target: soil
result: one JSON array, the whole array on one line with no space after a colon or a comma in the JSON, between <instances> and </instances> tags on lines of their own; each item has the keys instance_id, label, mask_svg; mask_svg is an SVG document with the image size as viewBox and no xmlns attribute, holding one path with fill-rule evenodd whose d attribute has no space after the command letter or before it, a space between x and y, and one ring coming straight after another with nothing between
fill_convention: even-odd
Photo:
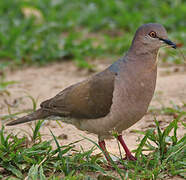
<instances>
[{"instance_id":1,"label":"soil","mask_svg":"<svg viewBox=\"0 0 186 180\"><path fill-rule=\"evenodd\" d=\"M51 98L63 89L74 83L81 81L93 74L84 69L84 70L78 69L73 62L63 62L61 63L51 64L44 67L29 67L11 71L10 70L6 72L6 80L17 81L16 84L9 86L8 90L11 96L4 95L0 100L0 110L1 116L8 114L7 107L7 103L11 108L11 112L18 112L25 109L32 109L32 103L30 99L25 96L29 95L38 100L37 106L44 100ZM157 84L155 94L151 103L149 109L156 108L162 108L162 106L173 107L172 103L181 106L186 102L186 70L185 66L172 66L164 67L160 66L158 70ZM95 135L86 133L76 129L74 126L61 123L62 127L61 127L54 121L48 121L41 129L41 133L44 134L44 139L52 138L49 129L51 129L55 135L60 137L59 142L63 145L82 139L83 135L97 142L97 138ZM133 132L133 130L145 130L154 126L154 117L151 113L147 113L143 118L130 128L123 132L123 136L127 144L130 149L135 149L139 142L135 142L142 136ZM26 132L31 132L30 123L20 125L11 127L6 127L6 131L12 131L15 133L22 131L22 133ZM114 139L106 141L108 151L115 155L119 154L117 142ZM172 116L157 114L156 117L160 122L161 128L165 127L173 118ZM94 61L97 73L107 67L111 62L110 60ZM80 148L81 146L86 150L93 146L93 144L87 140L82 140L76 144L76 148ZM178 136L182 136L185 132L183 126L180 125L178 132ZM22 114L18 116L24 116ZM100 152L98 149L96 152Z\"/></svg>"}]
</instances>

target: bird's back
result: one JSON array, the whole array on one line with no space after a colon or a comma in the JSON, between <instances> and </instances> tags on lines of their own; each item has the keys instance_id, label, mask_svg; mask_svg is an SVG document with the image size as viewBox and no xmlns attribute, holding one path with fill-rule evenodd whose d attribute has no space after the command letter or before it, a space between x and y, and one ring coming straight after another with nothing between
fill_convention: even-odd
<instances>
[{"instance_id":1,"label":"bird's back","mask_svg":"<svg viewBox=\"0 0 186 180\"><path fill-rule=\"evenodd\" d=\"M106 116L110 111L110 109L112 102L114 87L115 74L114 72L109 70L109 69L104 70L104 71L93 76L88 79L76 84L69 87L65 89L58 94L54 97L46 101L41 104L41 108L42 108L49 111L55 115L64 116L68 116L73 118L84 119L91 119L100 118Z\"/></svg>"}]
</instances>

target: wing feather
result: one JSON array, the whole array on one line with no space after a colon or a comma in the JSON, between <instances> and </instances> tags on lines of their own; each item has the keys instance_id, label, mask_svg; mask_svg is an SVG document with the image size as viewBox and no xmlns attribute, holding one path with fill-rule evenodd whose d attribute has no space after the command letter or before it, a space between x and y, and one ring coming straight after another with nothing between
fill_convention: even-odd
<instances>
[{"instance_id":1,"label":"wing feather","mask_svg":"<svg viewBox=\"0 0 186 180\"><path fill-rule=\"evenodd\" d=\"M108 69L106 69L106 70L102 72L97 74L86 80L71 86L65 89L55 96L55 97L43 102L40 107L43 108L51 112L55 115L62 116L68 116L76 118L86 118L93 119L103 117L107 115L110 111L110 108L112 104L112 100L114 88L114 81L116 74Z\"/></svg>"}]
</instances>

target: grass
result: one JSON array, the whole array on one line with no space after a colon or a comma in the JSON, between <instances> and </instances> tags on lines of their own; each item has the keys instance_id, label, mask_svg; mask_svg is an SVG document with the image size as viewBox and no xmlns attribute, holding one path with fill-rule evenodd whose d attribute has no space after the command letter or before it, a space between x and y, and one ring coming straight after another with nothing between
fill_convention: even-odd
<instances>
[{"instance_id":1,"label":"grass","mask_svg":"<svg viewBox=\"0 0 186 180\"><path fill-rule=\"evenodd\" d=\"M92 142L94 146L90 150L86 151L82 149L78 150L74 147L77 142L73 142L67 145L61 145L54 132L51 131L51 139L46 140L42 140L42 134L40 133L40 129L43 125L43 120L37 121L32 129L32 134L20 136L20 133L16 134L12 134L3 127L0 131L0 177L8 179L14 178L15 179L21 179L25 178L34 180L41 179L43 180L48 179L54 180L63 179L69 180L90 179L159 179L164 179L168 177L172 178L178 176L186 179L186 134L179 138L177 137L178 126L182 126L186 127L184 120L186 113L183 106L183 108L174 105L173 107L167 108L165 107L161 109L161 113L170 115L173 117L171 122L165 128L161 128L158 121L155 118L155 128L149 129L145 131L135 131L143 135L143 136L136 150L134 150L135 154L138 159L136 162L122 160L122 158L118 157L120 162L126 169L119 169L114 161L112 161L112 166L115 167L115 175L113 172L106 169L106 162L100 154L94 154L95 147L100 149L99 145L90 139L83 137L88 141ZM55 141L56 147L51 144ZM157 114L157 109L153 111Z\"/></svg>"},{"instance_id":2,"label":"grass","mask_svg":"<svg viewBox=\"0 0 186 180\"><path fill-rule=\"evenodd\" d=\"M17 66L37 64L41 65L56 61L73 60L80 67L92 69L91 62L96 57L116 57L120 56L128 49L134 33L137 27L143 23L154 22L162 23L166 28L171 39L183 44L185 40L186 31L185 26L186 2L182 0L172 1L151 0L147 1L128 0L124 1L120 0L96 0L92 1L88 0L77 1L39 0L8 0L4 1L0 1L0 97L11 96L7 87L18 82L11 81L7 81L3 70L8 66ZM171 107L164 107L151 110L155 115L158 114L168 115L172 117L172 121L164 128L160 127L160 123L155 119L155 128L136 132L143 136L134 152L138 160L135 162L123 161L120 155L118 159L125 169L119 169L116 163L112 160L112 165L115 169L114 173L106 169L106 163L101 154L95 154L94 150L99 147L97 143L85 137L83 138L93 143L93 147L86 151L82 148L78 150L74 147L77 142L73 142L67 145L61 145L54 132L51 131L51 138L44 141L40 129L44 126L43 120L37 121L33 127L30 125L31 133L21 132L14 134L9 131L3 126L0 131L0 179L23 179L42 180L49 179L54 180L63 179L67 180L100 179L161 179L179 177L186 178L186 134L178 138L178 126L186 128L185 119L186 114L185 105L181 107L174 105ZM184 57L180 56L178 51L167 50L163 58L163 62L169 62L179 64L183 64ZM1 115L0 118L4 121L15 117L20 114L32 111L28 109L16 113L12 113L11 106L7 103L9 115ZM32 96L26 95L32 102L34 111L38 103ZM185 53L184 45L180 48L181 54Z\"/></svg>"},{"instance_id":3,"label":"grass","mask_svg":"<svg viewBox=\"0 0 186 180\"><path fill-rule=\"evenodd\" d=\"M18 83L15 81L6 81L5 78L5 73L2 72L2 74L0 74L0 96L6 95L5 94L9 96L10 94L10 93L7 89L8 86L14 84Z\"/></svg>"},{"instance_id":4,"label":"grass","mask_svg":"<svg viewBox=\"0 0 186 180\"><path fill-rule=\"evenodd\" d=\"M14 0L14 3L10 0L0 1L0 69L7 65L40 64L40 65L56 61L70 60L73 59L79 67L85 67L90 69L93 67L86 61L98 57L121 56L128 48L130 44L136 28L145 23L152 22L157 22L163 24L167 29L171 39L183 44L186 32L185 27L186 2L184 0L174 1L167 0L163 1L159 0L139 1L135 0L131 1L113 0L76 1L40 0ZM165 58L162 60L183 64L178 54L174 54L172 59ZM184 45L181 50L185 52Z\"/></svg>"}]
</instances>

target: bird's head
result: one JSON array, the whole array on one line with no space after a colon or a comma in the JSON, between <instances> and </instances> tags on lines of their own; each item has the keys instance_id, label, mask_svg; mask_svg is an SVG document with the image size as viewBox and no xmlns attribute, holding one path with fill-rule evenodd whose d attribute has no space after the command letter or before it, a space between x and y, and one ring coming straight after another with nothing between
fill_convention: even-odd
<instances>
[{"instance_id":1,"label":"bird's head","mask_svg":"<svg viewBox=\"0 0 186 180\"><path fill-rule=\"evenodd\" d=\"M161 47L167 45L171 46L172 48L176 48L176 44L169 40L167 35L167 31L166 30L162 25L154 23L148 23L150 24L145 24L138 28L138 30L137 30L134 38L133 41L132 45L134 46L138 45L136 46L143 51L143 50L154 51L152 50L157 50Z\"/></svg>"}]
</instances>

